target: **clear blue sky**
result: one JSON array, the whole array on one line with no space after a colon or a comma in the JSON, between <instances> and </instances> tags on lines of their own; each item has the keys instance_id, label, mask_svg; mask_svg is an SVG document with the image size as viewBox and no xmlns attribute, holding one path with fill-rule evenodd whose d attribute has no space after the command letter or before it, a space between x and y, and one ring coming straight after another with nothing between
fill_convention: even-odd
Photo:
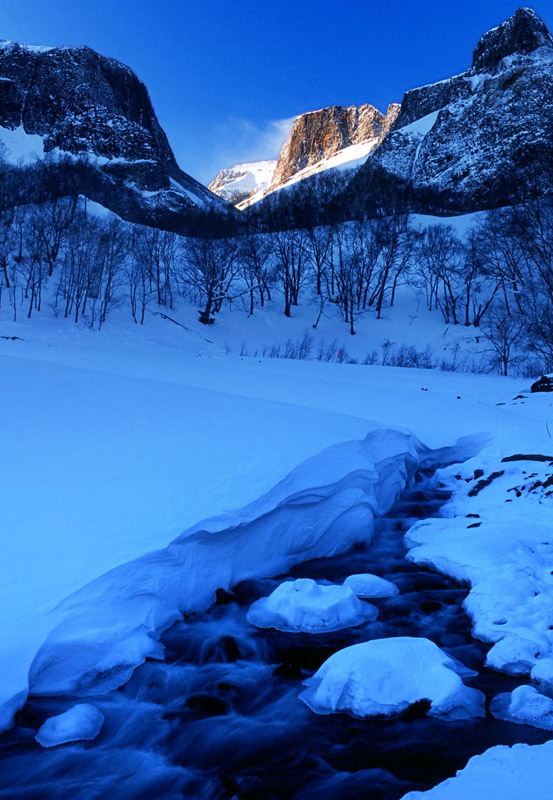
<instances>
[{"instance_id":1,"label":"clear blue sky","mask_svg":"<svg viewBox=\"0 0 553 800\"><path fill-rule=\"evenodd\" d=\"M0 0L0 38L45 45L86 44L131 66L148 87L157 113L182 168L206 184L223 167L245 160L276 157L286 121L300 113L334 104L348 105L368 102L384 110L390 102L397 102L408 89L455 74L469 67L473 48L481 34L513 14L520 4L513 0L269 0L41 0ZM553 0L536 0L533 7L553 29Z\"/></svg>"}]
</instances>

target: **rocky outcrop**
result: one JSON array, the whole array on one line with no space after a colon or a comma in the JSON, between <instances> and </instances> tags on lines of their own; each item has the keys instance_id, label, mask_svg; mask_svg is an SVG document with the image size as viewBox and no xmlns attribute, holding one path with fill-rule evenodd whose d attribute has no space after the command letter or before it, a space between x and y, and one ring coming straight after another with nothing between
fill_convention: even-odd
<instances>
[{"instance_id":1,"label":"rocky outcrop","mask_svg":"<svg viewBox=\"0 0 553 800\"><path fill-rule=\"evenodd\" d=\"M346 107L334 106L301 115L295 119L289 139L282 148L271 184L271 190L284 184L293 176L305 168L321 161L352 145L377 140L381 133L385 116L370 104Z\"/></svg>"},{"instance_id":2,"label":"rocky outcrop","mask_svg":"<svg viewBox=\"0 0 553 800\"><path fill-rule=\"evenodd\" d=\"M196 181L180 170L165 135L158 122L145 86L128 67L85 46L44 48L32 47L10 42L0 42L0 127L20 131L19 141L29 136L41 136L43 155L51 154L47 160L50 173L55 173L55 162L63 156L63 171L73 173L72 186L127 219L154 224L185 232L191 220L197 220L206 210L226 212L227 206ZM7 153L7 159L17 163L20 152ZM59 184L67 187L67 173Z\"/></svg>"},{"instance_id":3,"label":"rocky outcrop","mask_svg":"<svg viewBox=\"0 0 553 800\"><path fill-rule=\"evenodd\" d=\"M553 46L553 39L545 24L531 8L520 8L514 15L501 25L489 31L482 36L474 50L472 67L475 72L487 70L495 70L504 58L514 55L527 55L544 46L549 47Z\"/></svg>"},{"instance_id":4,"label":"rocky outcrop","mask_svg":"<svg viewBox=\"0 0 553 800\"><path fill-rule=\"evenodd\" d=\"M477 44L471 68L454 78L406 92L398 116L379 146L375 148L354 178L344 204L354 192L368 213L375 202L385 198L406 210L440 214L459 213L496 207L517 201L523 193L539 194L550 185L553 174L553 40L545 25L533 11L523 8L503 24L484 35Z\"/></svg>"},{"instance_id":5,"label":"rocky outcrop","mask_svg":"<svg viewBox=\"0 0 553 800\"><path fill-rule=\"evenodd\" d=\"M334 106L301 115L294 120L289 138L283 146L277 162L266 161L239 165L221 170L209 186L212 191L243 209L259 201L272 192L293 183L297 183L338 167L342 170L357 169L361 163L385 135L395 120L400 108L398 104L390 104L386 116L369 104L348 107Z\"/></svg>"}]
</instances>

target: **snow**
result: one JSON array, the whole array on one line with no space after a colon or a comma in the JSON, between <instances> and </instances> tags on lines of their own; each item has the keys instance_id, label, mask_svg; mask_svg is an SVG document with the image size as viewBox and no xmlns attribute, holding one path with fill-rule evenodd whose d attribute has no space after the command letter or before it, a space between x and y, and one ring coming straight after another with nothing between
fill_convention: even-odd
<instances>
[{"instance_id":1,"label":"snow","mask_svg":"<svg viewBox=\"0 0 553 800\"><path fill-rule=\"evenodd\" d=\"M43 156L44 152L44 144L43 137L37 134L27 134L22 125L13 130L0 126L0 146L4 146L0 151L0 156L6 159L8 163L17 165L20 164L26 165L31 163L37 158Z\"/></svg>"},{"instance_id":2,"label":"snow","mask_svg":"<svg viewBox=\"0 0 553 800\"><path fill-rule=\"evenodd\" d=\"M253 603L248 612L247 619L250 624L260 628L274 628L282 631L315 633L333 631L352 626L356 626L377 617L378 611L374 606L361 602L350 588L343 586L321 585L310 579L299 579L281 584L268 596Z\"/></svg>"},{"instance_id":3,"label":"snow","mask_svg":"<svg viewBox=\"0 0 553 800\"><path fill-rule=\"evenodd\" d=\"M24 44L16 42L10 40L0 39L0 48L16 47L21 48L27 50L31 52L40 53L45 53L51 51L57 48L49 46L44 46Z\"/></svg>"},{"instance_id":4,"label":"snow","mask_svg":"<svg viewBox=\"0 0 553 800\"><path fill-rule=\"evenodd\" d=\"M548 800L551 796L551 764L553 757L553 741L542 745L532 746L524 744L516 744L512 747L501 745L493 747L481 755L471 758L465 768L457 773L456 777L448 779L434 788L426 792L410 792L403 796L403 800L464 800L468 798L481 796L489 800L518 800L531 796L533 800Z\"/></svg>"},{"instance_id":5,"label":"snow","mask_svg":"<svg viewBox=\"0 0 553 800\"><path fill-rule=\"evenodd\" d=\"M433 448L479 430L513 447L542 448L552 400L533 396L531 405L495 405L516 395L526 383L497 377L327 363L238 357L245 335L253 352L253 343L302 334L311 310L288 321L276 308L245 320L240 313L223 314L209 332L195 320L194 310L180 317L188 331L151 315L143 329L116 317L100 333L42 317L12 323L2 307L2 334L19 340L0 339L0 362L3 381L3 409L0 430L4 460L10 465L10 481L0 484L5 563L12 565L0 577L0 600L6 612L2 618L2 725L7 726L26 698L28 669L40 645L58 621L50 612L62 599L119 564L165 546L194 522L232 507L244 506L268 491L300 462L332 444L362 437L377 427L400 425L411 430ZM351 343L362 352L393 329L396 342L401 335L412 336L417 329L399 304L392 315L364 329ZM342 334L342 322L327 320L320 334L328 339ZM459 452L459 458L473 456L474 452Z\"/></svg>"},{"instance_id":6,"label":"snow","mask_svg":"<svg viewBox=\"0 0 553 800\"><path fill-rule=\"evenodd\" d=\"M267 189L272 179L277 162L276 160L267 160L263 161L238 164L230 168L221 170L209 187L220 196L232 201L233 196L237 193L251 192L262 193Z\"/></svg>"},{"instance_id":7,"label":"snow","mask_svg":"<svg viewBox=\"0 0 553 800\"><path fill-rule=\"evenodd\" d=\"M377 598L392 597L398 594L399 590L397 586L389 581L372 574L356 574L347 577L344 582L344 586L352 590L358 597L365 598Z\"/></svg>"},{"instance_id":8,"label":"snow","mask_svg":"<svg viewBox=\"0 0 553 800\"><path fill-rule=\"evenodd\" d=\"M457 673L458 665L433 643L425 638L397 637L366 642L345 648L332 655L311 678L304 682L307 688L299 697L314 711L321 714L346 712L358 717L398 716L420 700L430 701L429 715L449 719L459 719L485 715L484 696L480 691L465 686Z\"/></svg>"},{"instance_id":9,"label":"snow","mask_svg":"<svg viewBox=\"0 0 553 800\"><path fill-rule=\"evenodd\" d=\"M406 537L406 543L410 550L408 558L420 564L430 564L440 571L472 585L463 606L473 621L473 633L477 638L494 643L485 660L489 667L515 675L527 675L540 658L549 658L553 653L553 544L551 537L549 497L543 484L553 472L548 462L520 461L503 462L494 448L488 448L476 459L485 476L497 475L479 491L474 472L476 461L469 461L459 467L446 469L441 475L446 485L458 484L455 498L443 511L449 518L425 521L411 528ZM466 518L468 512L477 517Z\"/></svg>"},{"instance_id":10,"label":"snow","mask_svg":"<svg viewBox=\"0 0 553 800\"><path fill-rule=\"evenodd\" d=\"M510 693L501 694L493 698L490 709L495 717L517 723L530 725L547 730L553 730L553 700L539 693L534 687L527 685L521 685Z\"/></svg>"},{"instance_id":11,"label":"snow","mask_svg":"<svg viewBox=\"0 0 553 800\"><path fill-rule=\"evenodd\" d=\"M397 129L403 133L407 133L409 134L413 133L419 136L425 136L433 127L437 119L440 110L436 110L399 129Z\"/></svg>"},{"instance_id":12,"label":"snow","mask_svg":"<svg viewBox=\"0 0 553 800\"><path fill-rule=\"evenodd\" d=\"M243 508L204 520L185 531L167 547L125 564L96 579L60 604L49 624L57 622L31 664L29 675L30 692L40 695L65 694L79 696L102 693L120 686L146 658L162 658L162 649L155 638L185 613L205 609L214 602L216 588L228 590L244 579L280 574L306 559L328 557L351 548L353 544L370 540L373 516L389 509L426 452L412 435L390 430L375 430L363 440L334 444L298 466L269 492Z\"/></svg>"},{"instance_id":13,"label":"snow","mask_svg":"<svg viewBox=\"0 0 553 800\"><path fill-rule=\"evenodd\" d=\"M537 684L538 688L547 693L553 692L553 659L549 658L542 658L532 668L530 675L533 683Z\"/></svg>"},{"instance_id":14,"label":"snow","mask_svg":"<svg viewBox=\"0 0 553 800\"><path fill-rule=\"evenodd\" d=\"M44 747L50 747L74 741L95 739L101 729L104 719L103 714L94 706L90 704L77 704L62 714L48 718L40 728L35 738Z\"/></svg>"}]
</instances>

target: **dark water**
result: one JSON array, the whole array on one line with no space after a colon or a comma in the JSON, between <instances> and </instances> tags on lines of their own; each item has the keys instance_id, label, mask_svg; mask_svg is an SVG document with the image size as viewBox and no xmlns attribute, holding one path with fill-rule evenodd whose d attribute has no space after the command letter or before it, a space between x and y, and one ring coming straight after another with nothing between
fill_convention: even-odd
<instances>
[{"instance_id":1,"label":"dark water","mask_svg":"<svg viewBox=\"0 0 553 800\"><path fill-rule=\"evenodd\" d=\"M33 740L38 726L49 716L60 713L76 702L74 698L33 698L19 715L16 728L0 737L0 798L88 800L92 798L136 799L183 798L262 800L293 797L302 800L395 800L411 789L426 789L456 772L472 756L495 744L540 743L551 738L548 732L488 718L448 722L426 717L424 702L400 719L385 721L362 721L343 714L316 716L298 698L304 681L337 649L369 639L401 635L426 636L480 675L464 682L484 691L489 699L521 682L482 668L487 647L471 638L470 624L461 607L467 588L405 561L402 536L413 520L435 515L448 496L436 488L432 478L417 478L386 518L378 521L371 545L339 557L306 562L287 575L342 582L350 573L371 572L393 581L401 589L397 597L372 602L379 607L379 619L361 627L322 635L294 634L255 630L244 621L250 602L270 593L281 580L244 581L231 596L221 593L216 606L175 625L164 636L166 662L149 662L137 669L129 683L116 693L89 699L106 715L103 728L95 742L70 744L45 750Z\"/></svg>"}]
</instances>

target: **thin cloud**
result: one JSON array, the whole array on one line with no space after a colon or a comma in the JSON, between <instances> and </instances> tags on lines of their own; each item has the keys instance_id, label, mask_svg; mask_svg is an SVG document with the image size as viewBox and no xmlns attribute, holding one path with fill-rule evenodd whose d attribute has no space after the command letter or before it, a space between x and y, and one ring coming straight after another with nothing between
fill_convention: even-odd
<instances>
[{"instance_id":1,"label":"thin cloud","mask_svg":"<svg viewBox=\"0 0 553 800\"><path fill-rule=\"evenodd\" d=\"M230 167L237 164L278 158L281 148L289 136L295 116L287 119L271 120L261 124L244 118L232 118L219 125L217 131L217 144L213 148L209 161L209 167L205 168L212 180L220 169Z\"/></svg>"}]
</instances>

